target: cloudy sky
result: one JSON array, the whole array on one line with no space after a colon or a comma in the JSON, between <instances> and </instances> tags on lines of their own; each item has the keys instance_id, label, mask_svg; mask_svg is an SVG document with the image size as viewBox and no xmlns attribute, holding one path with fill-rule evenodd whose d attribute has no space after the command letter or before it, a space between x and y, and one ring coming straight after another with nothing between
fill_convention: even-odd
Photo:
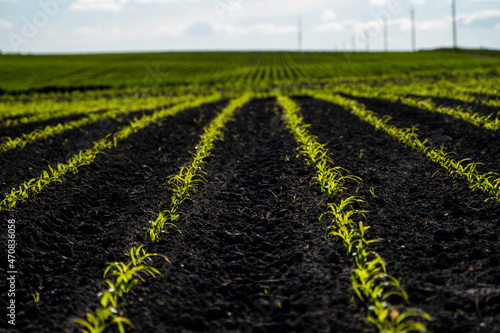
<instances>
[{"instance_id":1,"label":"cloudy sky","mask_svg":"<svg viewBox=\"0 0 500 333\"><path fill-rule=\"evenodd\" d=\"M414 9L416 16L416 36L417 48L424 49L452 46L451 0L0 0L0 50L5 53L15 52L28 53L87 53L94 52L200 50L296 50L298 46L298 16L302 16L303 50L367 50L384 50L384 21L388 27L388 44L390 50L412 50L410 9ZM457 0L458 42L461 47L500 49L500 0Z\"/></svg>"}]
</instances>

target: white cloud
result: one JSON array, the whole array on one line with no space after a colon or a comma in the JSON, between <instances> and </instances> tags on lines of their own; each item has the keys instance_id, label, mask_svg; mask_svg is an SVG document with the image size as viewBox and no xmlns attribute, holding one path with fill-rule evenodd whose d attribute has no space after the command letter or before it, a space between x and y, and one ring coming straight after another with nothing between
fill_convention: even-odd
<instances>
[{"instance_id":1,"label":"white cloud","mask_svg":"<svg viewBox=\"0 0 500 333\"><path fill-rule=\"evenodd\" d=\"M81 11L90 10L97 10L118 11L122 10L125 5L129 2L144 3L167 3L178 2L178 0L77 0L71 4L70 9L75 10L83 10ZM187 2L197 2L197 0L187 0Z\"/></svg>"},{"instance_id":2,"label":"white cloud","mask_svg":"<svg viewBox=\"0 0 500 333\"><path fill-rule=\"evenodd\" d=\"M333 21L337 16L336 14L333 10L329 9L322 15L322 20L325 21Z\"/></svg>"},{"instance_id":3,"label":"white cloud","mask_svg":"<svg viewBox=\"0 0 500 333\"><path fill-rule=\"evenodd\" d=\"M243 20L268 18L289 17L293 16L296 17L300 14L306 15L325 5L331 6L334 3L340 3L345 0L319 0L297 1L269 0L264 1L260 0L243 0L239 6L242 9L229 12L223 18L237 22ZM218 17L217 12L213 10L214 17Z\"/></svg>"},{"instance_id":4,"label":"white cloud","mask_svg":"<svg viewBox=\"0 0 500 333\"><path fill-rule=\"evenodd\" d=\"M468 14L463 14L458 16L458 17L464 24L468 25L474 22L475 21L498 17L500 17L500 10L496 9L487 9L479 11Z\"/></svg>"},{"instance_id":5,"label":"white cloud","mask_svg":"<svg viewBox=\"0 0 500 333\"><path fill-rule=\"evenodd\" d=\"M77 33L83 35L96 35L101 33L102 31L102 26L96 26L92 27L88 26L84 26L77 29Z\"/></svg>"},{"instance_id":6,"label":"white cloud","mask_svg":"<svg viewBox=\"0 0 500 333\"><path fill-rule=\"evenodd\" d=\"M314 31L338 31L348 29L360 32L368 29L373 30L373 27L380 28L382 23L375 20L368 21L352 20L343 20L345 21L329 22L318 25L313 28ZM457 15L457 20L463 24L468 25L483 20L500 17L500 10L492 9L488 9L471 13ZM441 19L427 20L421 20L416 22L417 30L425 30L446 29L450 27L452 20L451 16L446 16ZM388 25L403 30L407 30L411 29L411 20L408 18L400 18L398 19L393 19L388 21ZM497 30L500 25L500 23L494 26Z\"/></svg>"},{"instance_id":7,"label":"white cloud","mask_svg":"<svg viewBox=\"0 0 500 333\"><path fill-rule=\"evenodd\" d=\"M123 7L127 0L78 0L71 4L69 8L73 10L84 10L82 11L91 10L99 10L116 11L120 11Z\"/></svg>"},{"instance_id":8,"label":"white cloud","mask_svg":"<svg viewBox=\"0 0 500 333\"><path fill-rule=\"evenodd\" d=\"M235 29L237 33L244 34L252 33L269 34L281 34L292 33L297 32L297 27L288 25L284 25L280 26L272 24L259 23L245 28L238 27Z\"/></svg>"},{"instance_id":9,"label":"white cloud","mask_svg":"<svg viewBox=\"0 0 500 333\"><path fill-rule=\"evenodd\" d=\"M385 6L388 2L390 0L370 0L370 4L377 6Z\"/></svg>"},{"instance_id":10,"label":"white cloud","mask_svg":"<svg viewBox=\"0 0 500 333\"><path fill-rule=\"evenodd\" d=\"M351 20L346 20L338 22L332 22L319 25L313 28L314 31L329 31L333 30L338 31L346 29L361 32L366 30L373 31L382 31L383 26L380 21L373 20L369 21ZM451 20L447 19L441 20L428 20L417 22L417 29L422 30L428 30L446 28L450 25ZM411 30L411 20L408 18L399 18L399 19L388 20L388 26L397 28L399 30ZM371 35L373 35L372 31Z\"/></svg>"},{"instance_id":11,"label":"white cloud","mask_svg":"<svg viewBox=\"0 0 500 333\"><path fill-rule=\"evenodd\" d=\"M234 35L242 35L254 33L263 34L280 34L293 33L297 31L297 27L288 25L279 25L264 23L259 23L247 26L242 26L234 25L227 23L223 23L223 24L215 22L203 21L205 22L195 22L182 29L182 33L190 32L194 32L194 28L196 28L196 34L202 34L201 28L205 29L207 33L216 32L220 32L229 34Z\"/></svg>"},{"instance_id":12,"label":"white cloud","mask_svg":"<svg viewBox=\"0 0 500 333\"><path fill-rule=\"evenodd\" d=\"M134 2L141 3L167 3L178 2L178 0L133 0ZM197 2L197 0L187 0L187 2Z\"/></svg>"},{"instance_id":13,"label":"white cloud","mask_svg":"<svg viewBox=\"0 0 500 333\"><path fill-rule=\"evenodd\" d=\"M0 29L12 29L13 26L11 22L6 20L0 19Z\"/></svg>"},{"instance_id":14,"label":"white cloud","mask_svg":"<svg viewBox=\"0 0 500 333\"><path fill-rule=\"evenodd\" d=\"M110 35L115 35L113 36L119 35L122 33L122 29L117 27L114 27L110 29L105 29L101 26L100 25L98 26L85 26L78 28L76 32L81 35L88 36L92 36L105 34Z\"/></svg>"},{"instance_id":15,"label":"white cloud","mask_svg":"<svg viewBox=\"0 0 500 333\"><path fill-rule=\"evenodd\" d=\"M432 20L417 21L416 24L417 29L422 30L429 30L442 29L449 28L451 25L451 17L447 17L447 18Z\"/></svg>"}]
</instances>

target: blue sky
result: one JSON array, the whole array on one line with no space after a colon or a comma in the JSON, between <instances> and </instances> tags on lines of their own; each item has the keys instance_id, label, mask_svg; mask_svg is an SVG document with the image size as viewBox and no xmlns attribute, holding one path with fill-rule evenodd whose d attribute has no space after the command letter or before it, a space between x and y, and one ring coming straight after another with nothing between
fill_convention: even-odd
<instances>
[{"instance_id":1,"label":"blue sky","mask_svg":"<svg viewBox=\"0 0 500 333\"><path fill-rule=\"evenodd\" d=\"M96 52L202 50L297 50L298 16L302 15L303 27L303 50L343 51L362 50L384 50L383 22L387 21L389 50L411 50L411 30L410 9L414 8L416 15L417 49L425 49L452 46L451 0L293 0L0 0L0 50L5 53L91 53ZM457 0L458 42L460 47L500 49L500 0Z\"/></svg>"}]
</instances>

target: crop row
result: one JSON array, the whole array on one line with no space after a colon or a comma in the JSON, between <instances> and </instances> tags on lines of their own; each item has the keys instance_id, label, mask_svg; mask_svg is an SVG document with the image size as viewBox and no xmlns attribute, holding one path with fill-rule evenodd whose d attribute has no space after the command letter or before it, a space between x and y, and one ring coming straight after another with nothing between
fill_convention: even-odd
<instances>
[{"instance_id":1,"label":"crop row","mask_svg":"<svg viewBox=\"0 0 500 333\"><path fill-rule=\"evenodd\" d=\"M421 93L423 97L405 97L410 90L407 91L407 93L400 91L400 88L396 89L386 89L374 88L364 85L359 85L355 87L342 86L334 88L334 92L350 95L354 97L373 98L381 98L393 102L400 102L406 105L427 111L445 114L460 120L471 123L479 127L483 127L489 130L498 131L500 128L500 118L493 118L494 114L484 115L480 113L474 113L467 111L460 107L450 107L438 105L431 100L432 95ZM414 94L417 90L413 90Z\"/></svg>"},{"instance_id":2,"label":"crop row","mask_svg":"<svg viewBox=\"0 0 500 333\"><path fill-rule=\"evenodd\" d=\"M470 162L467 158L457 161L451 158L441 148L429 146L428 139L420 140L414 128L401 128L388 124L390 117L379 117L373 111L367 110L364 105L356 101L345 98L339 95L330 95L315 91L307 92L310 96L332 102L343 107L354 114L360 119L368 123L377 129L386 133L396 140L400 141L405 145L421 152L432 161L437 163L447 170L454 177L459 177L465 179L472 190L480 189L490 197L486 200L492 198L500 200L500 176L494 172L480 173L476 170L478 163L474 162Z\"/></svg>"},{"instance_id":3,"label":"crop row","mask_svg":"<svg viewBox=\"0 0 500 333\"><path fill-rule=\"evenodd\" d=\"M500 110L500 96L497 88L500 83L496 75L488 75L486 71L460 72L436 80L434 75L391 76L369 79L348 78L323 81L310 81L308 71L328 71L322 68L326 64L314 62L320 55L303 54L299 56L283 53L272 55L248 56L248 65L227 73L222 72L211 75L214 81L232 82L207 86L196 84L168 89L168 96L180 96L186 94L210 94L215 89L223 93L229 91L272 89L274 84L297 87L308 86L315 90L319 87L331 90L349 92L392 99L401 98L411 105L433 111L443 112L491 128L498 128L498 121L480 115L433 105L428 99L436 97L453 99L464 104L473 103ZM37 94L27 94L19 96L6 95L1 98L0 107L0 124L5 127L14 125L91 112L118 108L122 105L134 104L137 99L143 99L165 94L166 90L160 88L155 85L147 86L139 87L97 91ZM421 103L414 102L415 95L421 96L426 100ZM300 57L301 66L294 65L298 60L294 57ZM224 66L219 64L219 71ZM226 80L222 80L227 76L231 76ZM193 71L198 71L197 66Z\"/></svg>"},{"instance_id":4,"label":"crop row","mask_svg":"<svg viewBox=\"0 0 500 333\"><path fill-rule=\"evenodd\" d=\"M429 319L427 313L413 309L405 310L390 304L387 299L396 295L407 301L407 294L400 286L398 280L386 273L385 263L379 255L367 249L367 245L374 241L365 238L365 232L369 227L353 221L354 216L360 215L364 216L365 212L352 208L353 204L362 202L359 198L351 197L340 201L339 205L332 203L328 205L333 215L330 235L340 236L343 240L346 248L347 255L353 254L354 270L352 274L353 289L362 301L367 305L368 319L382 332L395 332L426 331L425 325L410 318L415 317ZM246 94L232 101L205 129L200 141L196 147L192 162L188 165L182 167L178 174L169 177L169 183L173 188L170 209L161 212L155 221L151 221L146 237L154 242L162 231L165 224L173 225L179 216L178 207L184 200L189 199L196 183L203 179L203 172L204 159L208 156L215 140L222 140L222 130L227 121L231 119L234 111L250 100L251 95ZM128 319L122 316L117 308L122 304L121 298L138 283L137 277L142 271L153 275L160 274L154 267L141 265L142 260L157 254L140 253L142 247L130 249L130 259L129 263L118 262L110 264L103 273L105 277L110 270L117 277L115 281L105 280L109 288L100 294L99 307L94 314L88 313L85 320L76 321L85 327L84 332L103 332L109 324L116 324L121 333L125 331L124 325L132 325ZM336 200L338 195L345 189L344 184L346 180L362 181L354 176L343 176L340 167L334 167L327 150L310 135L298 114L298 107L289 99L279 95L278 100L284 111L282 115L287 127L296 138L301 154L305 156L307 163L316 169L316 176L310 183L318 183L322 191L326 192L331 200Z\"/></svg>"},{"instance_id":5,"label":"crop row","mask_svg":"<svg viewBox=\"0 0 500 333\"><path fill-rule=\"evenodd\" d=\"M168 104L169 100L177 96L177 94L164 96L134 95L127 97L119 97L109 98L103 97L95 99L88 99L75 102L71 101L59 102L55 102L51 100L47 100L39 102L33 102L23 103L19 102L13 103L0 103L0 125L4 127L14 126L22 124L49 120L56 118L78 115L86 115L100 111L116 111L123 113L131 110L135 108L152 109L163 105ZM191 94L182 94L181 96L188 96ZM210 94L209 89L206 93Z\"/></svg>"},{"instance_id":6,"label":"crop row","mask_svg":"<svg viewBox=\"0 0 500 333\"><path fill-rule=\"evenodd\" d=\"M196 183L202 180L205 173L203 169L205 163L205 159L210 156L210 152L213 147L214 141L223 139L223 128L226 122L230 121L235 110L247 102L251 98L251 94L246 94L231 101L229 105L221 112L217 116L205 129L200 141L195 148L195 152L192 162L188 165L182 167L178 174L169 177L169 183L173 188L173 194L171 198L170 209L160 212L155 220L150 222L151 225L147 228L146 236L153 242L158 238L165 225L169 225L174 226L179 216L178 210L181 203L190 198L192 192L196 187Z\"/></svg>"},{"instance_id":7,"label":"crop row","mask_svg":"<svg viewBox=\"0 0 500 333\"><path fill-rule=\"evenodd\" d=\"M233 84L237 82L261 82L263 77L256 74L264 69L268 72L263 78L269 82L288 80L301 81L341 78L366 77L370 75L383 76L418 76L429 74L450 76L459 73L489 71L497 76L498 58L486 59L473 58L465 53L436 52L402 53L362 53L349 51L331 53L309 52L264 52L186 53L151 54L133 55L87 55L66 57L40 56L38 62L18 56L3 56L0 60L0 74L3 79L0 88L15 93L50 90L92 87L103 89L109 88L167 86L193 84Z\"/></svg>"},{"instance_id":8,"label":"crop row","mask_svg":"<svg viewBox=\"0 0 500 333\"><path fill-rule=\"evenodd\" d=\"M125 139L134 133L162 119L176 114L186 109L196 107L202 104L216 101L221 98L220 94L215 94L207 97L201 97L193 101L183 103L164 110L159 111L151 115L145 115L138 119L131 122L116 133L107 136L98 142L95 143L93 148L81 151L73 156L65 163L58 163L55 168L49 167L49 171L45 170L38 178L34 178L25 182L18 189L13 188L0 203L0 210L10 210L14 208L18 202L22 202L26 200L30 197L39 193L45 187L50 184L57 182L62 182L64 179L64 175L70 171L74 173L78 172L79 167L92 163L97 155L101 153L105 150L116 146L118 142Z\"/></svg>"},{"instance_id":9,"label":"crop row","mask_svg":"<svg viewBox=\"0 0 500 333\"><path fill-rule=\"evenodd\" d=\"M227 107L222 110L210 124L205 127L200 141L195 148L192 163L181 168L178 174L168 177L169 183L173 188L173 194L171 198L170 210L161 211L155 220L150 222L150 226L146 228L147 232L145 238L153 242L159 237L165 225L175 226L175 223L179 216L178 210L181 203L189 198L196 187L196 183L202 181L205 174L203 167L205 163L204 159L208 157L215 141L224 139L222 131L226 122L232 119L233 112L251 99L251 95L245 94L239 98L232 100ZM104 280L110 288L100 293L99 305L94 314L88 312L85 320L76 320L91 333L102 332L111 324L116 324L120 332L125 332L123 324L133 325L126 317L120 316L118 308L122 303L121 299L138 283L136 276L140 276L140 272L146 272L154 276L161 273L153 267L141 265L144 260L157 254L146 253L141 246L130 249L129 254L130 259L129 263L119 262L112 263L104 271L104 278L111 269L112 275L117 276L116 281Z\"/></svg>"},{"instance_id":10,"label":"crop row","mask_svg":"<svg viewBox=\"0 0 500 333\"><path fill-rule=\"evenodd\" d=\"M360 216L364 217L367 212L353 207L363 202L360 198L350 197L343 199L337 204L332 201L339 201L338 194L346 189L345 184L346 180L363 181L358 177L349 175L345 176L341 173L349 171L334 165L324 144L318 143L316 138L310 135L307 130L308 124L304 124L299 114L300 109L293 101L286 97L280 95L277 100L283 109L283 119L299 145L298 150L306 159L307 163L315 169L316 175L310 183L320 185L320 190L327 193L329 198L332 202L328 204L328 214L333 215L329 234L338 237L343 240L346 255L353 257L354 270L351 276L353 288L360 300L366 304L368 311L368 320L372 323L382 332L397 332L426 331L426 325L411 318L416 317L429 320L430 316L426 313L416 309L405 310L391 304L387 298L397 296L408 302L408 297L405 291L401 288L397 279L386 272L386 267L382 257L373 251L368 250L368 245L376 241L365 238L365 233L370 227L354 220Z\"/></svg>"},{"instance_id":11,"label":"crop row","mask_svg":"<svg viewBox=\"0 0 500 333\"><path fill-rule=\"evenodd\" d=\"M360 118L385 131L395 138L427 155L430 159L440 164L454 175L467 179L472 189L480 189L498 200L500 193L500 181L497 174L490 172L483 174L478 173L476 169L477 163L471 162L464 164L468 159L457 161L450 159L446 153L439 149L427 146L427 140L420 141L414 130L398 128L388 125L389 117L379 118L372 113L364 110L364 106L359 103L336 95L333 100L329 97L315 92L314 97L326 98L341 105L354 112ZM0 147L0 152L21 147L36 140L42 139L104 119L128 113L131 107L123 104L116 109L103 113L92 113L88 116L81 119L36 130L22 135L16 138L6 137ZM66 167L60 163L55 170L49 169L38 180L32 179L24 184L24 189L14 190L2 203L2 207L11 207L19 199L24 200L30 191L39 192L47 184L58 180L69 170L76 171L78 165L85 164L87 160L92 160L94 155L91 151L100 152L103 148L101 144L107 145L106 139L95 144L94 148L86 152L81 152L69 160ZM429 101L423 102L416 101L412 98L403 98L402 100L405 104L436 112L444 113L489 129L497 130L500 123L499 119L490 120L490 118L450 108L438 107ZM180 97L168 97L164 96L150 97L133 103L134 108L147 109L153 109L167 105L195 99L193 95L188 94ZM362 92L341 86L333 89L332 92L341 92L356 96L382 97L392 101L397 101L401 97L390 92L384 93L377 92L372 88L367 88ZM299 85L286 86L288 94L301 94L303 91ZM242 92L236 89L232 91L222 91L228 96L234 97ZM81 104L76 103L80 107L66 109L70 112L80 111ZM264 92L270 87L263 85L260 90ZM145 116L136 122L141 123L143 118L147 120L149 116ZM50 118L50 113L46 109L45 116ZM112 101L118 105L119 99ZM133 122L127 127L134 127ZM122 103L127 104L127 99Z\"/></svg>"},{"instance_id":12,"label":"crop row","mask_svg":"<svg viewBox=\"0 0 500 333\"><path fill-rule=\"evenodd\" d=\"M353 220L364 215L364 211L354 208L362 203L359 198L338 199L348 180L362 181L356 177L343 175L344 169L334 166L327 150L313 137L308 134L307 124L303 124L297 106L287 97L279 96L278 101L284 109L283 118L300 145L300 152L317 172L310 184L318 184L323 192L327 193L332 202L327 206L332 217L330 235L338 236L343 240L347 255L353 255L354 272L351 277L354 289L360 300L366 303L368 319L382 331L395 331L425 330L423 324L409 318L415 316L427 319L427 314L412 309L406 310L391 304L387 301L397 295L405 301L408 297L395 278L387 274L384 261L366 246L374 241L366 238L366 231L369 227ZM361 119L406 145L423 153L431 160L442 165L452 176L466 179L473 190L479 189L488 194L491 198L500 199L500 181L497 175L493 173L481 174L476 171L476 163L463 164L467 160L455 161L440 149L429 146L426 140L421 141L413 129L402 129L389 124L390 119L377 116L374 112L367 110L362 104L338 95L329 95L316 91L302 91L294 87L291 93L298 94L306 93L316 98L323 99L341 106ZM13 190L0 204L0 210L13 209L17 203L39 192L50 183L63 181L67 171L77 172L80 166L91 163L99 153L116 146L118 142L128 137L132 134L166 117L175 115L183 110L221 99L221 95L217 93L212 95L191 100L194 96L184 96L177 98L160 97L173 103L187 101L166 110L159 111L131 122L128 126L96 143L93 148L82 152L74 156L65 164L58 164L56 169L49 168L38 178L28 181L18 190ZM153 242L158 237L165 224L174 224L178 216L179 205L190 196L196 185L204 176L203 166L215 140L220 139L223 127L231 118L234 111L248 101L253 96L245 94L230 103L205 130L190 164L185 166L175 175L169 178L169 182L174 188L170 208L160 213L147 230L147 234ZM104 327L109 320L118 325L120 330L124 330L123 324L129 324L127 319L117 314L116 309L120 303L119 299L137 283L137 274L144 272L154 275L160 273L152 267L141 263L153 255L142 251L142 247L130 249L130 261L125 263L113 263L105 269L105 277L109 274L115 277L113 281L108 279L105 283L110 287L100 295L100 307L95 314L87 314L87 321L79 321L86 329Z\"/></svg>"},{"instance_id":13,"label":"crop row","mask_svg":"<svg viewBox=\"0 0 500 333\"><path fill-rule=\"evenodd\" d=\"M149 98L135 103L132 110L129 105L120 107L120 108L102 113L91 113L87 116L80 119L55 125L49 125L42 129L37 129L29 133L22 134L21 136L14 138L6 137L2 138L4 142L0 144L0 153L16 148L21 148L37 140L41 140L71 130L80 128L84 126L92 124L105 119L120 119L119 117L135 111L162 108L172 105L196 99L196 97L192 95L184 95L180 97L159 97Z\"/></svg>"}]
</instances>

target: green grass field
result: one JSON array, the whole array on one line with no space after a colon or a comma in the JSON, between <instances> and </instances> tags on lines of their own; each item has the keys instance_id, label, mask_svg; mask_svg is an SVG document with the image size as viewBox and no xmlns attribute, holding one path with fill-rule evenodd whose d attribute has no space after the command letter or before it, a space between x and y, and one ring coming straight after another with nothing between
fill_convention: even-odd
<instances>
[{"instance_id":1,"label":"green grass field","mask_svg":"<svg viewBox=\"0 0 500 333\"><path fill-rule=\"evenodd\" d=\"M449 50L438 50L413 53L298 53L284 52L172 53L128 54L64 55L0 55L0 89L6 92L41 91L59 91L89 88L159 87L166 86L194 84L221 84L324 80L328 79L433 74L433 75L448 74L453 71L496 70L500 65L500 52L495 51L461 50L457 52Z\"/></svg>"}]
</instances>

